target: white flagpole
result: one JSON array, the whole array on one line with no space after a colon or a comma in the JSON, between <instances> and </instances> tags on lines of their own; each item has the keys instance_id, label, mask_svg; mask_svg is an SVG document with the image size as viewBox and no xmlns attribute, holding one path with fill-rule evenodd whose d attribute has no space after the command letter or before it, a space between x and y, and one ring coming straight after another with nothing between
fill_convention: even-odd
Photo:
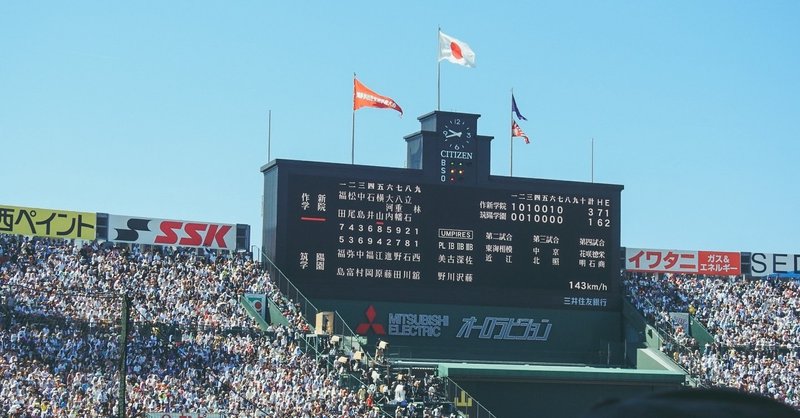
<instances>
[{"instance_id":1,"label":"white flagpole","mask_svg":"<svg viewBox=\"0 0 800 418\"><path fill-rule=\"evenodd\" d=\"M441 36L441 31L440 26L437 31L437 111L440 110L440 82L441 64L441 60L439 60L439 54L441 53L439 45L440 40Z\"/></svg>"},{"instance_id":2,"label":"white flagpole","mask_svg":"<svg viewBox=\"0 0 800 418\"><path fill-rule=\"evenodd\" d=\"M268 112L268 158L267 162L268 164L271 160L271 108Z\"/></svg>"}]
</instances>

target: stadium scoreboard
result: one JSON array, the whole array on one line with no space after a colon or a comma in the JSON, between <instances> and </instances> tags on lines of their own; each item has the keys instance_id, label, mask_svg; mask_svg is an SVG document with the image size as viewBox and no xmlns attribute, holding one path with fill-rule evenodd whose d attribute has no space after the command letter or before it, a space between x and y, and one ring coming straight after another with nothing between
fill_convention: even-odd
<instances>
[{"instance_id":1,"label":"stadium scoreboard","mask_svg":"<svg viewBox=\"0 0 800 418\"><path fill-rule=\"evenodd\" d=\"M477 115L435 111L420 118L422 130L405 138L408 144L408 161L406 169L278 160L264 167L265 181L264 245L267 253L302 292L313 298L596 310L620 310L620 186L601 184L505 177L489 175L489 137L476 135Z\"/></svg>"}]
</instances>

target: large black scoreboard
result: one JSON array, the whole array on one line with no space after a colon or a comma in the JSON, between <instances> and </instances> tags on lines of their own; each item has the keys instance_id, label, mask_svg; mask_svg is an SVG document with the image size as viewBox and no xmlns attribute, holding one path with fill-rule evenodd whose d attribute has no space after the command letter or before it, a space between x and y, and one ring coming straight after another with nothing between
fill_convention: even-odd
<instances>
[{"instance_id":1,"label":"large black scoreboard","mask_svg":"<svg viewBox=\"0 0 800 418\"><path fill-rule=\"evenodd\" d=\"M283 160L276 160L265 166L264 247L269 256L304 294L314 299L330 299L562 309L592 311L620 310L620 194L623 186L496 176L489 174L491 137L477 135L477 115L436 111L420 118L422 130L405 138L408 144L408 160L406 169Z\"/></svg>"}]
</instances>

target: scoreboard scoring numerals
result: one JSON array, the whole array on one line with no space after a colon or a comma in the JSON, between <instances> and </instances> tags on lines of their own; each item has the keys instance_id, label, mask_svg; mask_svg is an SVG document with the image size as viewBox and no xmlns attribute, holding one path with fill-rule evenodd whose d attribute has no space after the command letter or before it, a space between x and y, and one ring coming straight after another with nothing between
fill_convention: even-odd
<instances>
[{"instance_id":1,"label":"scoreboard scoring numerals","mask_svg":"<svg viewBox=\"0 0 800 418\"><path fill-rule=\"evenodd\" d=\"M292 280L309 285L315 291L351 298L371 298L377 293L403 301L551 307L563 306L576 295L607 297L618 293L619 223L619 192L585 185L538 190L535 184L522 185L517 188L453 187L447 185L361 178L339 178L294 174L288 180L288 206L282 267ZM612 309L611 303L589 309Z\"/></svg>"},{"instance_id":2,"label":"scoreboard scoring numerals","mask_svg":"<svg viewBox=\"0 0 800 418\"><path fill-rule=\"evenodd\" d=\"M589 226L594 226L601 227L610 228L611 226L610 212L608 208L588 208L588 222Z\"/></svg>"}]
</instances>

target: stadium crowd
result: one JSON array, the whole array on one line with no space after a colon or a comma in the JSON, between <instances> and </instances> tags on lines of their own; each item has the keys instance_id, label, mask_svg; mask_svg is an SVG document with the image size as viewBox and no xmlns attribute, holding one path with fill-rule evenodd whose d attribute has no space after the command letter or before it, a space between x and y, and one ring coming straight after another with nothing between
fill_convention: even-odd
<instances>
[{"instance_id":1,"label":"stadium crowd","mask_svg":"<svg viewBox=\"0 0 800 418\"><path fill-rule=\"evenodd\" d=\"M670 333L671 340L663 348L704 385L731 387L771 397L800 409L800 397L797 392L800 386L800 287L796 281L703 276L679 274L656 274L626 273L625 284L631 300L643 315L659 328ZM669 312L682 312L692 314L708 329L714 340L701 347L683 326L674 326L670 320Z\"/></svg>"},{"instance_id":2,"label":"stadium crowd","mask_svg":"<svg viewBox=\"0 0 800 418\"><path fill-rule=\"evenodd\" d=\"M130 296L131 316L126 367L126 406L129 417L144 416L148 412L189 412L223 413L227 416L311 417L446 416L441 406L443 383L432 374L393 369L389 362L354 359L329 339L319 339L321 346L313 353L307 339L310 329L297 304L285 298L262 268L245 255L204 253L161 247L122 247L0 234L0 417L102 417L115 415L119 397L119 336L121 331L122 293ZM672 334L663 348L704 385L732 387L763 394L800 408L800 310L800 291L797 282L689 275L626 273L624 282L631 300L650 322ZM264 293L282 312L289 324L270 326L265 332L258 329L237 300L244 293ZM715 339L701 347L686 328L673 325L669 312L688 312L703 322Z\"/></svg>"},{"instance_id":3,"label":"stadium crowd","mask_svg":"<svg viewBox=\"0 0 800 418\"><path fill-rule=\"evenodd\" d=\"M415 411L413 400L430 401L439 397L435 377L393 373L388 365L358 361L336 362L344 353L328 340L321 356L311 354L304 338L311 330L296 304L286 299L258 264L241 254L216 255L165 248L117 247L93 242L76 245L72 242L0 234L0 415L15 417L104 417L116 414L119 390L118 384L119 340L123 292L130 296L131 322L128 331L126 373L126 404L128 417L144 416L148 412L189 412L224 413L226 417L378 417L390 410L393 416L443 416L441 407L431 403L421 411ZM289 325L272 325L265 331L259 330L236 299L243 293L265 293L281 310Z\"/></svg>"}]
</instances>

